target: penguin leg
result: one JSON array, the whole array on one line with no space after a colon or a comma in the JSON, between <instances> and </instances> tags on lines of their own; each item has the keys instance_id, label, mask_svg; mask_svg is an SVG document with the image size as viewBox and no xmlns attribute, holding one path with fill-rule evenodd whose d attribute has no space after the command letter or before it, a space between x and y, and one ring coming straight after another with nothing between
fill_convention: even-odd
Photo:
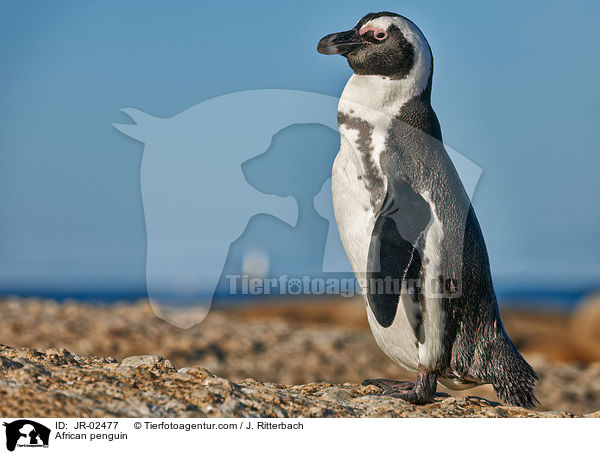
<instances>
[{"instance_id":1,"label":"penguin leg","mask_svg":"<svg viewBox=\"0 0 600 454\"><path fill-rule=\"evenodd\" d=\"M373 380L373 382L368 384L373 384L383 389L383 394L393 397L399 398L413 404L425 404L432 401L437 389L437 375L426 370L424 366L419 365L417 377L415 382L399 382L404 384L401 386L408 386L409 383L414 385L409 389L403 389L393 385L386 387L388 381L384 380ZM390 380L389 382L394 382Z\"/></svg>"}]
</instances>

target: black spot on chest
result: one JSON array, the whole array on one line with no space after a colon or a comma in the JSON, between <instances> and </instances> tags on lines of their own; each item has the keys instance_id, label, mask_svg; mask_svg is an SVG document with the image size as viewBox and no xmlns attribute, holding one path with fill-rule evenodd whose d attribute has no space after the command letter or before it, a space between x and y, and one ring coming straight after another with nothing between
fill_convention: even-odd
<instances>
[{"instance_id":1,"label":"black spot on chest","mask_svg":"<svg viewBox=\"0 0 600 454\"><path fill-rule=\"evenodd\" d=\"M371 124L364 120L354 116L338 112L338 123L358 132L358 137L356 145L360 154L364 170L364 177L359 175L358 179L363 181L370 194L370 203L375 211L380 207L384 197L384 182L382 177L372 156L374 149L372 141L373 127Z\"/></svg>"}]
</instances>

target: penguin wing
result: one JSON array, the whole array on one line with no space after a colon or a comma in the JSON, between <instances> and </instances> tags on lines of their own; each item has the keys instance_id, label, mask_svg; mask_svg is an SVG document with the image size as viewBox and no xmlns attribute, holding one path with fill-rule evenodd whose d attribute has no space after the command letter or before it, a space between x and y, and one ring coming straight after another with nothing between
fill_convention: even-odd
<instances>
[{"instance_id":1,"label":"penguin wing","mask_svg":"<svg viewBox=\"0 0 600 454\"><path fill-rule=\"evenodd\" d=\"M393 323L403 289L413 292L411 298L403 303L411 306L406 312L415 334L419 338L420 313L419 290L416 284L421 272L423 237L432 217L432 211L427 201L405 181L388 181L388 189L380 211L376 218L369 247L367 265L367 300L379 324L384 327L388 327Z\"/></svg>"}]
</instances>

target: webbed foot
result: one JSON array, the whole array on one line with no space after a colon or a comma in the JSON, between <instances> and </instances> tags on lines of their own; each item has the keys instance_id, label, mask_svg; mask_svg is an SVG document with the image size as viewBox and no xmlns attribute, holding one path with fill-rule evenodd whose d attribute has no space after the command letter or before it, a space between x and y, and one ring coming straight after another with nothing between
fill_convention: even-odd
<instances>
[{"instance_id":1,"label":"webbed foot","mask_svg":"<svg viewBox=\"0 0 600 454\"><path fill-rule=\"evenodd\" d=\"M401 381L382 379L371 379L363 381L363 385L375 385L383 390L382 394L388 396L399 398L413 404L425 404L431 402L435 395L437 387L437 377L436 373L428 372L423 366L419 366L417 378L414 382L410 381Z\"/></svg>"}]
</instances>

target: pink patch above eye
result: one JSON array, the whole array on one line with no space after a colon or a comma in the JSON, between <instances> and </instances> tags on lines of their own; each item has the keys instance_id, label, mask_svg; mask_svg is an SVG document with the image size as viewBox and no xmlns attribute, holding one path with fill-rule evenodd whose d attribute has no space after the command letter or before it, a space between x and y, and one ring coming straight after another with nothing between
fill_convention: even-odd
<instances>
[{"instance_id":1,"label":"pink patch above eye","mask_svg":"<svg viewBox=\"0 0 600 454\"><path fill-rule=\"evenodd\" d=\"M387 37L387 33L385 30L378 28L370 26L364 26L358 31L361 36L370 31L373 31L373 36L377 39L383 39ZM382 37L378 37L378 35L380 36Z\"/></svg>"}]
</instances>

